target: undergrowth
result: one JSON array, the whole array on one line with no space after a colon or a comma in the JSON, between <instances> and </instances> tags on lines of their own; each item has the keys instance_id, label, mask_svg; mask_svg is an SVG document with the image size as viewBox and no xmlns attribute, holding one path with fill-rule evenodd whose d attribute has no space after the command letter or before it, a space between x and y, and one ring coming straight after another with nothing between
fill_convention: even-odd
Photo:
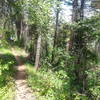
<instances>
[{"instance_id":1,"label":"undergrowth","mask_svg":"<svg viewBox=\"0 0 100 100\"><path fill-rule=\"evenodd\" d=\"M67 95L68 97L68 93L66 91L67 87L68 89L68 85L67 83L69 82L65 81L69 79L68 78L66 74L67 73L63 71L55 72L55 73L50 70L48 72L44 71L41 69L39 71L35 71L35 69L29 65L27 65L27 69L28 77L27 82L28 80L28 84L32 89L37 98L37 100L67 100L64 98L68 98Z\"/></svg>"},{"instance_id":2,"label":"undergrowth","mask_svg":"<svg viewBox=\"0 0 100 100\"><path fill-rule=\"evenodd\" d=\"M70 83L70 78L66 75L68 75L68 71L67 73L66 71L62 69L55 71L52 70L48 68L48 70L44 69L46 68L41 66L41 68L37 71L35 70L33 66L34 66L32 62L31 61L26 59L27 57L27 52L25 55L25 51L19 48L14 47L16 48L15 49L18 53L22 61L25 65L27 70L26 69L27 75L27 81L28 85L33 91L33 93L36 98L36 100L99 100L100 96L99 95L100 87L98 86L94 87L94 81L96 84L95 78L92 78L96 76L95 74L93 77L93 73L90 73L93 71L88 72L89 76L88 74L88 79L90 83L88 83L89 89L91 93L92 94L94 99L89 99L85 94L81 94L79 93L74 89L71 90L72 87L69 86L71 86ZM5 88L4 86L2 90L0 90L0 91L4 91L5 96L5 97L9 97L10 96L9 94L11 94L13 85L7 85L7 83ZM6 50L2 48L1 51L5 52L3 53L6 54L10 54L10 50ZM1 100L12 100L10 99L0 99ZM10 73L11 71L13 72L10 68ZM3 95L3 92L1 92L2 93ZM12 61L11 59L10 61Z\"/></svg>"},{"instance_id":3,"label":"undergrowth","mask_svg":"<svg viewBox=\"0 0 100 100\"><path fill-rule=\"evenodd\" d=\"M15 71L14 68L15 64L16 66L16 61L14 56L12 55L11 50L8 46L6 47L1 47L0 50L0 100L12 100L12 99L14 95L14 84L13 75Z\"/></svg>"}]
</instances>

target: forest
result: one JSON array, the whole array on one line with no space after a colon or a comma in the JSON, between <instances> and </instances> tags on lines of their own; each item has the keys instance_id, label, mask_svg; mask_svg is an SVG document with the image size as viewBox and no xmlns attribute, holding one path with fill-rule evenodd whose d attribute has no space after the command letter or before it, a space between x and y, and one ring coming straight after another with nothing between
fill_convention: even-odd
<instances>
[{"instance_id":1,"label":"forest","mask_svg":"<svg viewBox=\"0 0 100 100\"><path fill-rule=\"evenodd\" d=\"M0 100L100 100L100 0L0 0Z\"/></svg>"}]
</instances>

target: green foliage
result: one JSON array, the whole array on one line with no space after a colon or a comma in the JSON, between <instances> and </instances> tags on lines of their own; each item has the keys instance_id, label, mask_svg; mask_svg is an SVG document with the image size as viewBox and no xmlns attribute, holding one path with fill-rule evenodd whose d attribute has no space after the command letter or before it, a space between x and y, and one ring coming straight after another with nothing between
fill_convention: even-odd
<instances>
[{"instance_id":1,"label":"green foliage","mask_svg":"<svg viewBox=\"0 0 100 100\"><path fill-rule=\"evenodd\" d=\"M73 88L73 91L77 91L82 93L83 91L89 98L93 98L92 99L95 100L94 98L96 98L97 100L98 95L98 91L100 91L99 89L96 89L95 94L92 90L90 93L90 89L94 87L97 88L95 87L99 88L98 87L97 83L96 85L97 79L96 80L97 73L95 69L96 64L97 66L98 60L98 59L93 46L96 45L94 42L98 40L100 37L99 30L100 32L100 18L98 17L93 17L89 19L86 19L77 23L76 22L73 26L72 24L72 30L74 33L72 46L70 55L72 56L69 60L68 62L69 66L67 68L67 73L70 78L70 86L72 90ZM97 67L98 70L100 65L98 66ZM92 44L93 42L95 44ZM83 83L84 81L85 85ZM96 96L97 94L97 98Z\"/></svg>"},{"instance_id":2,"label":"green foliage","mask_svg":"<svg viewBox=\"0 0 100 100\"><path fill-rule=\"evenodd\" d=\"M70 56L69 55L66 51L65 53L65 50L60 48L55 48L54 51L54 58L52 62L52 51L51 54L48 55L48 56L43 59L42 60L41 64L43 67L44 69L44 67L48 68L52 68L50 69L55 70L57 71L58 69L58 71L62 69L64 69L62 70L66 69L67 63L66 63Z\"/></svg>"},{"instance_id":3,"label":"green foliage","mask_svg":"<svg viewBox=\"0 0 100 100\"><path fill-rule=\"evenodd\" d=\"M5 86L1 87L0 85L0 99L3 100L11 100L13 98L14 94L14 90L13 86L14 88L14 83L13 82L8 82ZM10 81L14 80L12 79L10 79ZM1 84L1 83L0 82L0 84Z\"/></svg>"},{"instance_id":4,"label":"green foliage","mask_svg":"<svg viewBox=\"0 0 100 100\"><path fill-rule=\"evenodd\" d=\"M11 76L13 72L13 65L15 64L15 60L14 62L15 58L10 54L0 54L0 82L2 83L3 81L3 85L4 83L5 85L8 80L8 77L6 76ZM11 70L11 71L10 72L10 70Z\"/></svg>"},{"instance_id":5,"label":"green foliage","mask_svg":"<svg viewBox=\"0 0 100 100\"><path fill-rule=\"evenodd\" d=\"M51 8L50 0L39 0L41 1L35 0L36 1L33 0L29 2L30 6L29 7L29 23L31 24L35 24L38 28L41 33L41 30L43 34L43 32L49 23L50 18L49 14L50 16L50 6ZM34 6L34 10L33 8Z\"/></svg>"},{"instance_id":6,"label":"green foliage","mask_svg":"<svg viewBox=\"0 0 100 100\"><path fill-rule=\"evenodd\" d=\"M10 44L11 45L16 39L14 33L14 31L13 31L9 29L10 30L0 28L0 47L5 47L5 48Z\"/></svg>"},{"instance_id":7,"label":"green foliage","mask_svg":"<svg viewBox=\"0 0 100 100\"><path fill-rule=\"evenodd\" d=\"M14 72L14 67L12 67L16 64L14 56L12 55L10 49L8 51L8 48L0 48L0 100L11 100L14 94L13 87L14 89L14 85L13 78L12 78L15 71Z\"/></svg>"},{"instance_id":8,"label":"green foliage","mask_svg":"<svg viewBox=\"0 0 100 100\"><path fill-rule=\"evenodd\" d=\"M6 43L4 35L4 31L1 27L0 30L0 47L5 46L6 46L7 42Z\"/></svg>"},{"instance_id":9,"label":"green foliage","mask_svg":"<svg viewBox=\"0 0 100 100\"><path fill-rule=\"evenodd\" d=\"M36 95L38 99L39 100L66 100L67 96L68 95L66 91L67 85L67 80L66 82L64 81L68 79L68 78L65 71L61 70L57 72L55 72L55 73L50 70L47 72L42 69L41 69L37 72L31 67L29 66L31 65L27 65L28 80L28 84L32 89L33 91Z\"/></svg>"},{"instance_id":10,"label":"green foliage","mask_svg":"<svg viewBox=\"0 0 100 100\"><path fill-rule=\"evenodd\" d=\"M90 91L92 95L92 98L95 100L99 100L100 98L100 86L95 86L91 88L90 87Z\"/></svg>"},{"instance_id":11,"label":"green foliage","mask_svg":"<svg viewBox=\"0 0 100 100\"><path fill-rule=\"evenodd\" d=\"M91 96L94 100L99 100L100 98L99 91L100 93L100 85L99 87L100 81L100 75L99 77L100 68L99 67L100 65L95 65L94 67L86 72L88 76L88 80L87 83L88 81L89 92Z\"/></svg>"}]
</instances>

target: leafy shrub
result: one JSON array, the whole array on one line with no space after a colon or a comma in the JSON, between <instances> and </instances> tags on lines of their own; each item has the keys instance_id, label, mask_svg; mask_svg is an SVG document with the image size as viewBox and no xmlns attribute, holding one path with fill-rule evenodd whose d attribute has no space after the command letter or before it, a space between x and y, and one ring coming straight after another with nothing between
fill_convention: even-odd
<instances>
[{"instance_id":1,"label":"leafy shrub","mask_svg":"<svg viewBox=\"0 0 100 100\"><path fill-rule=\"evenodd\" d=\"M8 82L8 84L4 85L6 86L0 87L0 100L11 100L13 98L14 94L14 90L13 86L14 88L14 83L12 82ZM9 80L12 81L14 79Z\"/></svg>"},{"instance_id":2,"label":"leafy shrub","mask_svg":"<svg viewBox=\"0 0 100 100\"><path fill-rule=\"evenodd\" d=\"M13 90L14 86L13 77L12 79L14 71L14 66L16 63L14 56L12 55L10 49L9 50L6 48L0 48L0 100L11 100L11 98L12 98L14 94Z\"/></svg>"},{"instance_id":3,"label":"leafy shrub","mask_svg":"<svg viewBox=\"0 0 100 100\"><path fill-rule=\"evenodd\" d=\"M42 69L37 72L31 67L29 66L27 67L28 79L28 84L32 89L36 95L38 99L39 100L66 100L68 94L67 94L66 90L68 85L67 84L68 82L66 81L68 78L65 71L61 70L59 72L55 72L55 73L50 70L47 72L42 70Z\"/></svg>"}]
</instances>

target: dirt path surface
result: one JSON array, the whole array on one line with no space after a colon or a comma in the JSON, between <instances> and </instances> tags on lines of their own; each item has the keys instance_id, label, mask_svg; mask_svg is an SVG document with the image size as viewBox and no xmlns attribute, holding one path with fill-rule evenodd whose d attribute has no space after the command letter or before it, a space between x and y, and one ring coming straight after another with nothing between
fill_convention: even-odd
<instances>
[{"instance_id":1,"label":"dirt path surface","mask_svg":"<svg viewBox=\"0 0 100 100\"><path fill-rule=\"evenodd\" d=\"M15 57L18 64L16 67L17 71L15 75L15 86L16 88L14 100L36 100L34 96L33 97L31 89L27 86L26 77L25 67L22 62L19 56L15 50L13 48L12 50L13 54Z\"/></svg>"}]
</instances>

